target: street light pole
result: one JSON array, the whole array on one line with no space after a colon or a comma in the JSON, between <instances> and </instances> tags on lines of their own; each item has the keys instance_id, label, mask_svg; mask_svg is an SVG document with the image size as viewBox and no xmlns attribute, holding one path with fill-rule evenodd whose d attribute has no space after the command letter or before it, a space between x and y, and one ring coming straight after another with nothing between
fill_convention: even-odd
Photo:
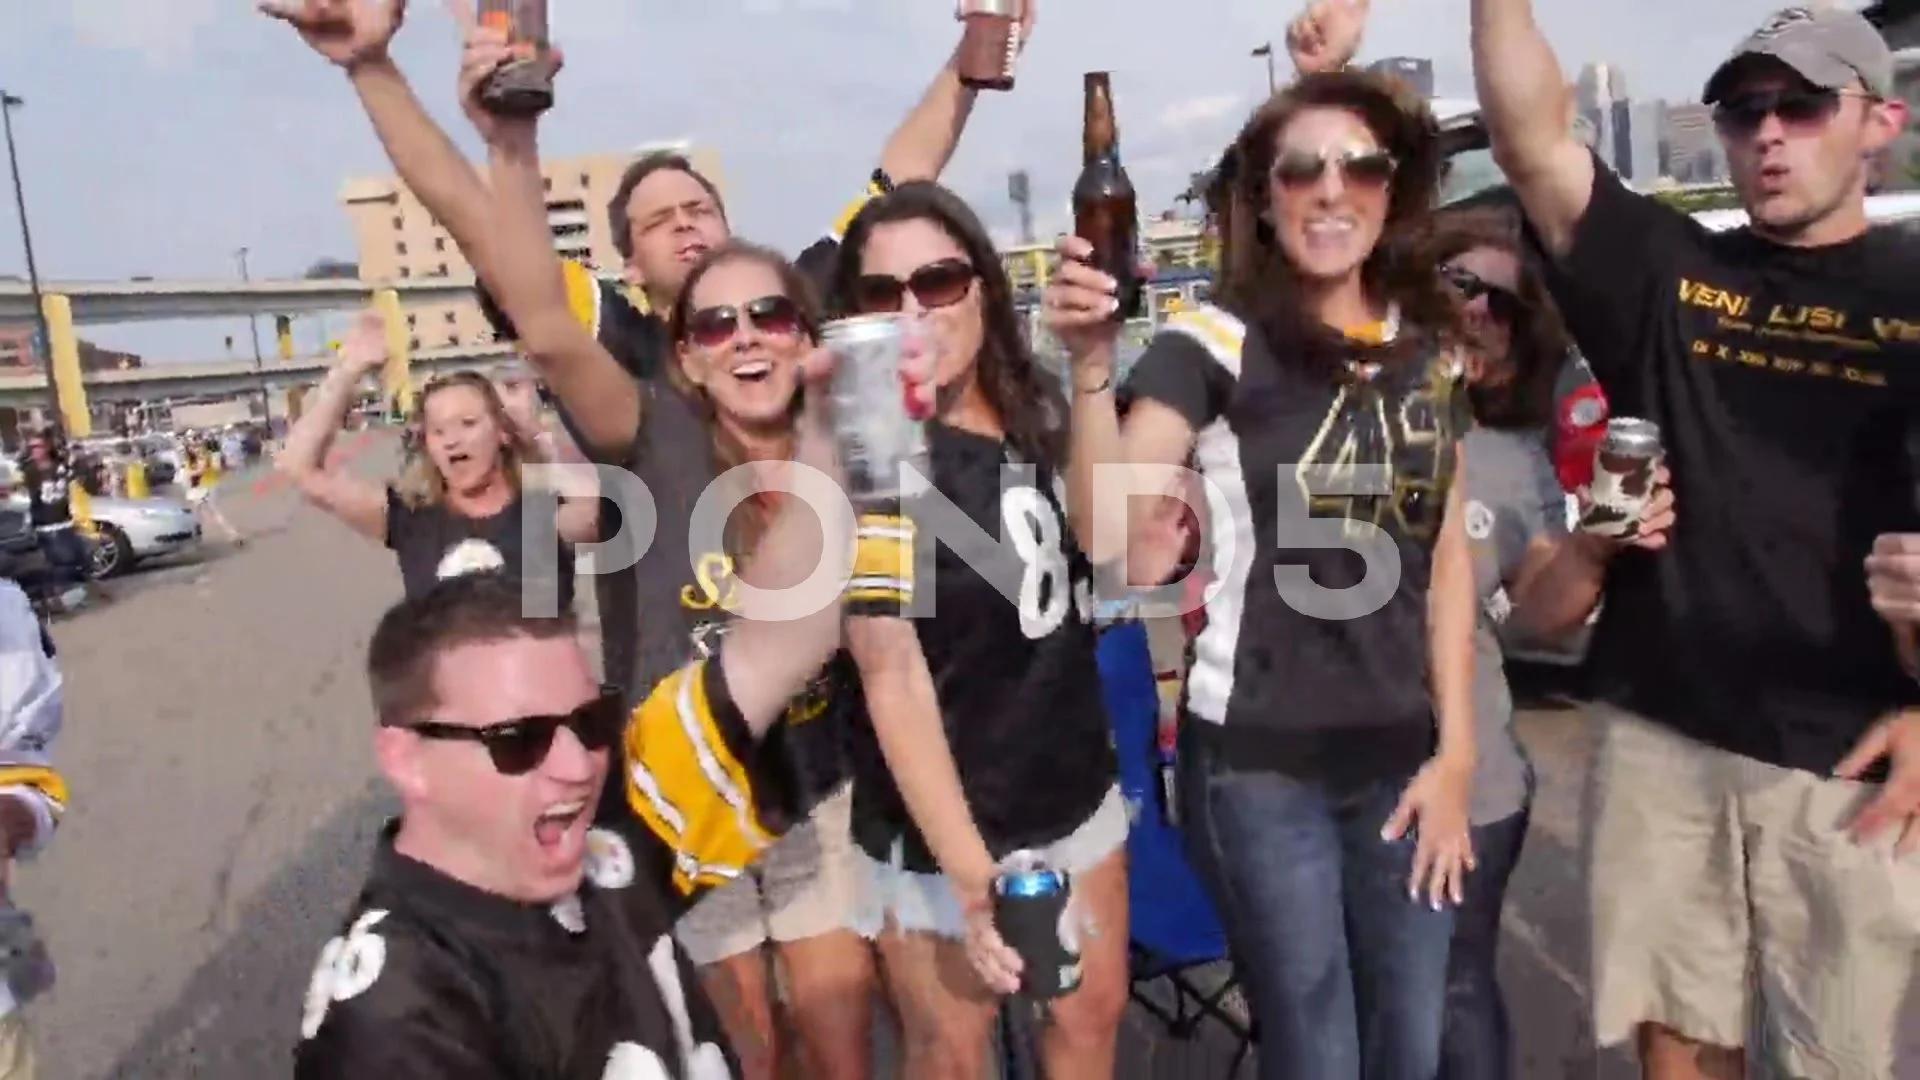
<instances>
[{"instance_id":1,"label":"street light pole","mask_svg":"<svg viewBox=\"0 0 1920 1080\"><path fill-rule=\"evenodd\" d=\"M65 426L52 366L50 332L46 316L31 235L11 117L13 109L26 104L23 99L0 90L0 127L4 127L4 134L21 233L35 324L36 343L35 352L46 376L50 423L55 432L63 435Z\"/></svg>"},{"instance_id":2,"label":"street light pole","mask_svg":"<svg viewBox=\"0 0 1920 1080\"><path fill-rule=\"evenodd\" d=\"M271 429L271 413L269 393L263 371L263 354L259 333L257 313L249 313L249 322L252 341L253 363L261 405L263 422ZM241 247L235 252L242 284L251 284L248 262L249 248Z\"/></svg>"},{"instance_id":3,"label":"street light pole","mask_svg":"<svg viewBox=\"0 0 1920 1080\"><path fill-rule=\"evenodd\" d=\"M1277 92L1277 77L1272 43L1268 42L1252 50L1252 56L1258 58L1264 58L1266 66L1267 79L1270 97Z\"/></svg>"}]
</instances>

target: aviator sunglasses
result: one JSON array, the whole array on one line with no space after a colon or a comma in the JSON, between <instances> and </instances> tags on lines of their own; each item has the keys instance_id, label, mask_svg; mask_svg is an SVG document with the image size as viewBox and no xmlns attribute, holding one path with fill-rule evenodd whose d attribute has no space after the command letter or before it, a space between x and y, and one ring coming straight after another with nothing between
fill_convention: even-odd
<instances>
[{"instance_id":1,"label":"aviator sunglasses","mask_svg":"<svg viewBox=\"0 0 1920 1080\"><path fill-rule=\"evenodd\" d=\"M975 268L965 260L953 258L932 262L917 269L903 279L877 274L864 274L855 279L852 292L855 305L863 314L896 313L903 310L906 297L910 292L921 308L929 310L954 305L966 296L977 274Z\"/></svg>"},{"instance_id":2,"label":"aviator sunglasses","mask_svg":"<svg viewBox=\"0 0 1920 1080\"><path fill-rule=\"evenodd\" d=\"M686 318L683 336L698 346L711 348L724 344L736 335L743 320L760 332L771 335L797 336L809 329L808 322L798 305L788 296L775 295L758 298L743 305L721 305L694 310Z\"/></svg>"},{"instance_id":3,"label":"aviator sunglasses","mask_svg":"<svg viewBox=\"0 0 1920 1080\"><path fill-rule=\"evenodd\" d=\"M1760 128L1768 116L1777 116L1784 127L1803 130L1823 125L1837 112L1843 93L1839 90L1801 86L1744 93L1724 99L1713 107L1715 126L1723 133L1738 136L1750 136Z\"/></svg>"},{"instance_id":4,"label":"aviator sunglasses","mask_svg":"<svg viewBox=\"0 0 1920 1080\"><path fill-rule=\"evenodd\" d=\"M1365 149L1355 148L1342 151L1309 151L1289 149L1280 151L1270 170L1272 180L1286 188L1302 188L1318 183L1330 168L1339 170L1344 183L1352 186L1372 188L1384 187L1394 175L1397 163L1392 154L1383 149Z\"/></svg>"},{"instance_id":5,"label":"aviator sunglasses","mask_svg":"<svg viewBox=\"0 0 1920 1080\"><path fill-rule=\"evenodd\" d=\"M518 776L529 772L545 761L559 728L568 727L588 752L609 749L619 738L627 718L621 696L615 688L603 687L598 696L565 715L530 716L477 727L426 719L399 726L423 738L441 741L477 742L486 749L497 772L505 776Z\"/></svg>"},{"instance_id":6,"label":"aviator sunglasses","mask_svg":"<svg viewBox=\"0 0 1920 1080\"><path fill-rule=\"evenodd\" d=\"M1512 291L1494 284L1463 268L1448 265L1440 268L1441 276L1469 302L1484 296L1489 314L1503 321L1512 323L1522 308L1520 298Z\"/></svg>"}]
</instances>

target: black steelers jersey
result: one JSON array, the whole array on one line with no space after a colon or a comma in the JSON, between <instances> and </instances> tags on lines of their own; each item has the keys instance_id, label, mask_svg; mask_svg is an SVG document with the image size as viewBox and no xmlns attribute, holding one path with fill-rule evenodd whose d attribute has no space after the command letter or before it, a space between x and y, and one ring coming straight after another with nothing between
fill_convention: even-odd
<instances>
[{"instance_id":1,"label":"black steelers jersey","mask_svg":"<svg viewBox=\"0 0 1920 1080\"><path fill-rule=\"evenodd\" d=\"M906 504L915 534L914 626L934 684L947 736L974 819L994 856L1063 839L1093 814L1117 774L1096 656L1092 569L1068 528L1061 477L1051 466L1017 461L1004 442L936 423L927 426L933 491ZM909 816L869 723L855 727L852 745L855 839L874 857L886 859L898 841L908 869L931 873L938 868Z\"/></svg>"},{"instance_id":2,"label":"black steelers jersey","mask_svg":"<svg viewBox=\"0 0 1920 1080\"><path fill-rule=\"evenodd\" d=\"M477 889L394 850L397 822L382 833L368 879L337 937L326 944L309 986L294 1063L297 1080L364 1080L375 1077L446 1080L598 1080L633 1077L720 1080L736 1074L721 1029L671 931L676 918L704 891L738 879L780 831L757 810L761 786L788 782L767 761L730 697L718 660L700 659L669 675L633 712L590 833L585 876L577 892L553 904L524 904Z\"/></svg>"},{"instance_id":3,"label":"black steelers jersey","mask_svg":"<svg viewBox=\"0 0 1920 1080\"><path fill-rule=\"evenodd\" d=\"M1429 755L1436 737L1428 682L1427 591L1434 548L1454 474L1456 448L1471 420L1460 368L1451 355L1390 317L1376 344L1357 339L1347 371L1324 375L1284 361L1257 329L1208 304L1173 316L1127 375L1134 400L1152 400L1180 412L1197 434L1194 461L1207 481L1211 569L1205 628L1193 642L1183 704L1203 738L1219 740L1230 766L1276 769L1319 777L1394 776L1410 771Z\"/></svg>"}]
</instances>

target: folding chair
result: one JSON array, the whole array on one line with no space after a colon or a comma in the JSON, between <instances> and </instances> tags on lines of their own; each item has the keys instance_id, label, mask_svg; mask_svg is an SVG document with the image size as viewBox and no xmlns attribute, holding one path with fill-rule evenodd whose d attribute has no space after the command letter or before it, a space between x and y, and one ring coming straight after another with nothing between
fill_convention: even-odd
<instances>
[{"instance_id":1,"label":"folding chair","mask_svg":"<svg viewBox=\"0 0 1920 1080\"><path fill-rule=\"evenodd\" d=\"M1102 635L1099 652L1105 695L1112 721L1122 790L1130 811L1129 856L1131 999L1161 1023L1169 1036L1186 1042L1198 1037L1209 1019L1223 1028L1237 1043L1228 1076L1236 1076L1257 1039L1248 1019L1228 1003L1240 999L1222 927L1202 883L1184 855L1180 831L1166 820L1160 787L1157 752L1161 701L1145 623L1134 621L1112 625ZM1202 969L1221 969L1216 978L1202 977Z\"/></svg>"}]
</instances>

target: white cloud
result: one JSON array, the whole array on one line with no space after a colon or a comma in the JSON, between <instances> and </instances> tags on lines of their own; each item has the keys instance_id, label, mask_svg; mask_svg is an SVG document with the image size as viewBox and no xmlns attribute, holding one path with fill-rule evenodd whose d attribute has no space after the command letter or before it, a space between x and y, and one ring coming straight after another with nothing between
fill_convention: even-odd
<instances>
[{"instance_id":1,"label":"white cloud","mask_svg":"<svg viewBox=\"0 0 1920 1080\"><path fill-rule=\"evenodd\" d=\"M1216 94L1206 96L1177 100L1162 107L1156 118L1159 125L1169 129L1183 129L1198 125L1212 126L1246 109L1246 98L1238 94Z\"/></svg>"},{"instance_id":2,"label":"white cloud","mask_svg":"<svg viewBox=\"0 0 1920 1080\"><path fill-rule=\"evenodd\" d=\"M74 33L82 45L137 53L155 67L173 67L191 56L197 35L215 20L221 0L71 0L71 15Z\"/></svg>"}]
</instances>

